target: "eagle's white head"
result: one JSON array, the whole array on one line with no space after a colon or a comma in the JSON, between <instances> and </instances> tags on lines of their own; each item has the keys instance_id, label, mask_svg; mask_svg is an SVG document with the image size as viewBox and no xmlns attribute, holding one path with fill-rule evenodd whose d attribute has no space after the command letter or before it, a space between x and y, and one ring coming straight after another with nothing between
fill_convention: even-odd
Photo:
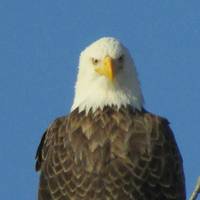
<instances>
[{"instance_id":1,"label":"eagle's white head","mask_svg":"<svg viewBox=\"0 0 200 200\"><path fill-rule=\"evenodd\" d=\"M110 106L114 105L119 108L122 106L132 105L135 109L141 110L143 106L143 98L139 83L135 66L133 60L130 55L128 49L123 46L117 39L110 37L105 37L100 39L93 43L82 52L80 56L79 66L79 70L75 90L75 96L74 101L72 106L72 110L79 108L79 112L80 111L86 110L87 113L91 108L94 111L99 108L103 108L105 106Z\"/></svg>"}]
</instances>

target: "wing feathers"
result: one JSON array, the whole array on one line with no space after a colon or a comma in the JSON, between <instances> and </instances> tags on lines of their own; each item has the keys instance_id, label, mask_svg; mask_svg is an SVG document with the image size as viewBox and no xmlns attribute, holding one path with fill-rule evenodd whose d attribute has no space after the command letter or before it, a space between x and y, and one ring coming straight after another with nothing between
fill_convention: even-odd
<instances>
[{"instance_id":1,"label":"wing feathers","mask_svg":"<svg viewBox=\"0 0 200 200\"><path fill-rule=\"evenodd\" d=\"M107 107L103 111L98 109L95 113L89 112L87 116L82 112L80 113L76 110L67 117L63 117L58 119L47 129L42 138L36 154L36 170L41 170L39 194L39 200L107 200L105 199L115 200L185 200L185 190L182 160L173 134L166 120L146 112L140 112L124 107L119 110Z\"/></svg>"}]
</instances>

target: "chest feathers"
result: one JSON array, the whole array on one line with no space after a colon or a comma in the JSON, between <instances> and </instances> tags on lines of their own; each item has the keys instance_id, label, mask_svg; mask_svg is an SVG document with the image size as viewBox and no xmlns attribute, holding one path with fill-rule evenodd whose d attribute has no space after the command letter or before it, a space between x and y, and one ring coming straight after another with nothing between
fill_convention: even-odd
<instances>
[{"instance_id":1,"label":"chest feathers","mask_svg":"<svg viewBox=\"0 0 200 200\"><path fill-rule=\"evenodd\" d=\"M124 163L132 165L134 164L133 159L137 160L137 157L143 154L148 154L150 147L147 131L151 130L147 126L144 120L135 112L132 109L124 108L116 111L115 109L106 108L103 110L98 110L94 113L90 112L86 115L83 113L78 113L78 111L74 111L70 118L67 128L69 145L65 145L70 147L71 157L75 162L78 166L82 166L89 172L99 172L106 168L110 163L116 160L123 160ZM133 151L135 158L130 160L130 155Z\"/></svg>"}]
</instances>

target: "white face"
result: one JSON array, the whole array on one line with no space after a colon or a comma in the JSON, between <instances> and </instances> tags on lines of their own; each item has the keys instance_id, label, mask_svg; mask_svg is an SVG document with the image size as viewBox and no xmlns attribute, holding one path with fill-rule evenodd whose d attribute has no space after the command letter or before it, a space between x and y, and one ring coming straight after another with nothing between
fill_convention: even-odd
<instances>
[{"instance_id":1,"label":"white face","mask_svg":"<svg viewBox=\"0 0 200 200\"><path fill-rule=\"evenodd\" d=\"M96 72L96 69L102 67L103 65L104 60L107 56L111 58L114 65L115 71L115 83L120 80L120 76L127 74L128 75L130 71L128 70L132 70L129 66L133 64L131 57L130 57L127 49L117 40L113 38L103 38L95 42L85 49L81 54L79 68L80 71L85 71L83 72L87 73L87 78L90 74L90 78L98 80L98 79L102 79L109 84L110 80L104 76L103 76Z\"/></svg>"},{"instance_id":2,"label":"white face","mask_svg":"<svg viewBox=\"0 0 200 200\"><path fill-rule=\"evenodd\" d=\"M126 105L130 104L139 109L142 107L143 100L137 75L135 68L134 63L128 51L117 39L113 38L102 38L92 44L88 47L81 53L79 65L79 71L76 86L76 92L74 102L72 109L78 107L82 110L91 108L94 110L99 107L103 108L103 106L108 105L115 105L119 107L122 105Z\"/></svg>"}]
</instances>

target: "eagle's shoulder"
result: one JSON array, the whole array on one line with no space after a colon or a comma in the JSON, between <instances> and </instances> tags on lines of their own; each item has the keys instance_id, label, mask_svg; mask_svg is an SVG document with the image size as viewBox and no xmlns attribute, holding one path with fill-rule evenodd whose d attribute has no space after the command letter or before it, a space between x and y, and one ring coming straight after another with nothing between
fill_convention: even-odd
<instances>
[{"instance_id":1,"label":"eagle's shoulder","mask_svg":"<svg viewBox=\"0 0 200 200\"><path fill-rule=\"evenodd\" d=\"M175 141L173 132L172 131L170 127L170 123L168 119L162 116L154 114L150 112L146 111L145 111L141 113L143 122L143 126L146 130L151 138L152 141L160 141L164 142L165 139L167 139Z\"/></svg>"},{"instance_id":2,"label":"eagle's shoulder","mask_svg":"<svg viewBox=\"0 0 200 200\"><path fill-rule=\"evenodd\" d=\"M69 122L69 116L62 116L57 118L56 118L49 126L44 133L42 137L39 145L37 149L36 156L36 165L35 167L36 171L40 170L43 162L46 158L50 148L53 144L51 143L57 141L52 138L54 138L59 137L60 133L61 135L63 131L62 131L67 125L68 120Z\"/></svg>"},{"instance_id":3,"label":"eagle's shoulder","mask_svg":"<svg viewBox=\"0 0 200 200\"><path fill-rule=\"evenodd\" d=\"M138 145L139 141L142 145L139 145L143 151L138 162L139 163L148 163L148 167L151 172L148 178L148 183L149 185L145 188L157 187L161 197L160 199L164 199L164 197L168 199L185 199L185 180L183 170L183 163L181 155L173 132L170 127L170 123L166 118L153 114L149 112L143 112L139 114L139 115L143 125L140 126L144 128L139 128L143 131L137 133L144 135L141 140L133 138L133 144L134 142ZM143 168L138 164L137 168L138 167ZM137 136L137 134L134 135Z\"/></svg>"},{"instance_id":4,"label":"eagle's shoulder","mask_svg":"<svg viewBox=\"0 0 200 200\"><path fill-rule=\"evenodd\" d=\"M146 111L140 114L141 116L142 114L142 122L143 122L142 126L146 135L146 137L150 146L152 154L153 153L157 152L156 151L160 153L165 152L168 154L170 152L171 152L173 156L178 157L178 160L182 162L181 154L180 154L177 143L176 142L175 136L170 126L170 123L167 118L160 116ZM161 150L162 148L162 152Z\"/></svg>"},{"instance_id":5,"label":"eagle's shoulder","mask_svg":"<svg viewBox=\"0 0 200 200\"><path fill-rule=\"evenodd\" d=\"M145 121L146 119L149 123L153 123L151 124L155 125L169 126L170 123L168 119L164 117L153 113L143 109L142 112L139 113L144 117Z\"/></svg>"},{"instance_id":6,"label":"eagle's shoulder","mask_svg":"<svg viewBox=\"0 0 200 200\"><path fill-rule=\"evenodd\" d=\"M177 152L179 153L178 146L177 147L175 136L170 126L170 123L167 118L161 116L148 112L144 112L144 121L147 121L148 126L150 127L149 131L150 131L152 145L161 145L166 146L166 144L168 144L172 147L175 147Z\"/></svg>"}]
</instances>

